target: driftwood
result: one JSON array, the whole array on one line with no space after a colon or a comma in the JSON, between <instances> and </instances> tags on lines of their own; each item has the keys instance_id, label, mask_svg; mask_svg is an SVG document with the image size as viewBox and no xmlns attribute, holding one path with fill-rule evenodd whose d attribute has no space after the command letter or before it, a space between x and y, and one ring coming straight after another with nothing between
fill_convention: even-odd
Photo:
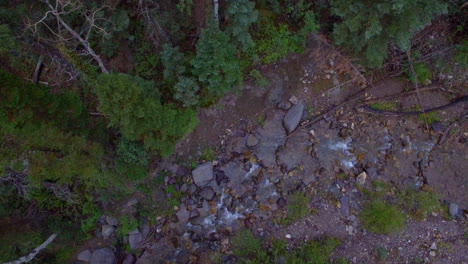
<instances>
[{"instance_id":1,"label":"driftwood","mask_svg":"<svg viewBox=\"0 0 468 264\"><path fill-rule=\"evenodd\" d=\"M424 110L425 111L391 111L376 109L366 105L356 107L357 112L363 112L379 114L393 115L400 116L411 116L423 114L441 110L449 108L468 101L468 95L457 98L450 103L440 106Z\"/></svg>"},{"instance_id":2,"label":"driftwood","mask_svg":"<svg viewBox=\"0 0 468 264\"><path fill-rule=\"evenodd\" d=\"M33 250L27 255L19 258L19 259L9 262L3 263L6 264L17 264L26 263L34 259L39 252L44 249L51 243L53 242L53 241L57 236L58 235L54 233L45 241L40 245Z\"/></svg>"}]
</instances>

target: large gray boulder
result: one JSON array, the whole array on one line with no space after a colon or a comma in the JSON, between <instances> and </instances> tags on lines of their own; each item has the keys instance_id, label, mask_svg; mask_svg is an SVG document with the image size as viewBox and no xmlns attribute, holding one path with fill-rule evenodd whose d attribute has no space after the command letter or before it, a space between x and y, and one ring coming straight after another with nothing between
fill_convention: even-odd
<instances>
[{"instance_id":1,"label":"large gray boulder","mask_svg":"<svg viewBox=\"0 0 468 264\"><path fill-rule=\"evenodd\" d=\"M213 178L214 177L213 172L213 167L212 162L207 162L205 163L200 165L192 171L192 174L194 182L197 186L204 186L208 184Z\"/></svg>"},{"instance_id":2,"label":"large gray boulder","mask_svg":"<svg viewBox=\"0 0 468 264\"><path fill-rule=\"evenodd\" d=\"M293 132L296 129L300 122L303 114L304 109L304 105L300 100L298 103L291 108L289 110L285 116L283 122L284 126L289 134Z\"/></svg>"},{"instance_id":3,"label":"large gray boulder","mask_svg":"<svg viewBox=\"0 0 468 264\"><path fill-rule=\"evenodd\" d=\"M114 253L112 249L108 248L102 248L93 251L90 261L91 264L115 264L116 262L116 258Z\"/></svg>"},{"instance_id":4,"label":"large gray boulder","mask_svg":"<svg viewBox=\"0 0 468 264\"><path fill-rule=\"evenodd\" d=\"M77 259L77 260L81 261L88 262L90 261L92 254L91 256L91 251L87 249L83 251L78 254Z\"/></svg>"},{"instance_id":5,"label":"large gray boulder","mask_svg":"<svg viewBox=\"0 0 468 264\"><path fill-rule=\"evenodd\" d=\"M136 230L134 230L129 233L129 237L128 241L129 241L130 248L134 250L139 249L142 245L144 239L142 233L141 234L137 228Z\"/></svg>"}]
</instances>

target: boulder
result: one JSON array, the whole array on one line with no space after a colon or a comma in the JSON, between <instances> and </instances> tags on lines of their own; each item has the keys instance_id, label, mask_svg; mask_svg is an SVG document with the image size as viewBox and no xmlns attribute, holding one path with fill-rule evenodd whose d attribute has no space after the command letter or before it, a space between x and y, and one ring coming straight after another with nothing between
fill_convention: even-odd
<instances>
[{"instance_id":1,"label":"boulder","mask_svg":"<svg viewBox=\"0 0 468 264\"><path fill-rule=\"evenodd\" d=\"M283 120L283 124L289 135L291 133L296 129L300 122L303 114L304 108L304 104L301 102L299 102L291 108L289 110L285 116Z\"/></svg>"},{"instance_id":2,"label":"boulder","mask_svg":"<svg viewBox=\"0 0 468 264\"><path fill-rule=\"evenodd\" d=\"M205 163L200 165L192 171L193 180L196 185L199 186L204 186L208 184L213 178L214 177L213 172L213 167L212 162L207 162Z\"/></svg>"},{"instance_id":3,"label":"boulder","mask_svg":"<svg viewBox=\"0 0 468 264\"><path fill-rule=\"evenodd\" d=\"M102 228L102 235L104 238L108 238L114 233L115 229L115 227L111 225L103 225Z\"/></svg>"},{"instance_id":4,"label":"boulder","mask_svg":"<svg viewBox=\"0 0 468 264\"><path fill-rule=\"evenodd\" d=\"M109 216L105 216L107 217L105 218L108 225L117 226L118 226L119 223L117 219L113 217Z\"/></svg>"},{"instance_id":5,"label":"boulder","mask_svg":"<svg viewBox=\"0 0 468 264\"><path fill-rule=\"evenodd\" d=\"M90 262L92 264L115 264L116 262L116 258L114 253L112 249L108 248L99 248L101 249L94 250L91 257Z\"/></svg>"},{"instance_id":6,"label":"boulder","mask_svg":"<svg viewBox=\"0 0 468 264\"><path fill-rule=\"evenodd\" d=\"M190 214L190 212L189 212L184 204L182 204L181 203L180 208L176 214L177 217L179 222L184 223L185 223L189 220Z\"/></svg>"},{"instance_id":7,"label":"boulder","mask_svg":"<svg viewBox=\"0 0 468 264\"><path fill-rule=\"evenodd\" d=\"M136 257L132 254L127 254L124 259L123 258L122 264L134 264L136 261Z\"/></svg>"},{"instance_id":8,"label":"boulder","mask_svg":"<svg viewBox=\"0 0 468 264\"><path fill-rule=\"evenodd\" d=\"M246 143L248 147L252 147L257 145L259 143L259 139L254 136L255 135L250 134L247 138L247 143Z\"/></svg>"},{"instance_id":9,"label":"boulder","mask_svg":"<svg viewBox=\"0 0 468 264\"><path fill-rule=\"evenodd\" d=\"M205 199L205 200L210 201L213 199L215 194L212 187L208 186L206 186L200 191L199 195Z\"/></svg>"},{"instance_id":10,"label":"boulder","mask_svg":"<svg viewBox=\"0 0 468 264\"><path fill-rule=\"evenodd\" d=\"M91 254L92 255L90 250L85 250L81 252L80 252L77 257L77 260L80 261L89 262L91 258Z\"/></svg>"},{"instance_id":11,"label":"boulder","mask_svg":"<svg viewBox=\"0 0 468 264\"><path fill-rule=\"evenodd\" d=\"M139 231L138 229L135 230L130 232L129 235L129 244L131 248L131 249L135 250L140 248L142 245L143 239L144 241L143 236Z\"/></svg>"}]
</instances>

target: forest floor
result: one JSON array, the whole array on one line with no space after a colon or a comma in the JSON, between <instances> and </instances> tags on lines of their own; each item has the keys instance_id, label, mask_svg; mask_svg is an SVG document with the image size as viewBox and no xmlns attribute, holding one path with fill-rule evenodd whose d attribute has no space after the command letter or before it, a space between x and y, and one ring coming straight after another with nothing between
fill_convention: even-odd
<instances>
[{"instance_id":1,"label":"forest floor","mask_svg":"<svg viewBox=\"0 0 468 264\"><path fill-rule=\"evenodd\" d=\"M172 196L165 190L170 184L180 195L180 202L173 210L176 216L159 215L156 225L140 226L141 242L131 245L139 263L234 263L230 238L237 230L248 228L268 246L273 240L286 240L289 247L293 248L308 240L336 236L341 242L330 258L344 257L351 263L468 263L468 245L466 217L468 182L466 101L427 115L404 116L372 111L362 104L372 105L375 109L400 112L413 111L422 108L427 109L451 103L453 99L467 94L466 83L457 84L448 89L438 85L420 87L420 101L416 93L404 93L415 89L405 77L388 77L374 83L365 89L348 80L354 77L345 73L339 73L338 64L325 59L318 60L312 48L302 55L292 55L278 63L262 66L260 70L269 83L262 89L249 79L239 91L225 96L215 105L199 112L200 123L194 132L178 143L176 155L156 166L159 170L166 169L171 173L164 180L165 185L154 190L150 202L156 206ZM431 211L421 222L408 218L406 227L400 231L389 235L380 235L367 231L358 217L369 197L368 193L375 191L375 182L387 183L385 197L394 201L399 192L408 189L430 190L438 195L445 209ZM309 197L307 214L293 219L288 218L288 207L297 191ZM291 134L284 127L285 114L299 108L300 124ZM191 171L196 168L204 170L207 182L200 184L200 175ZM95 248L96 241L106 246L105 239L97 239L82 248ZM125 211L135 205L127 199L121 209ZM138 199L140 204L148 203L143 196ZM121 260L129 255L121 254Z\"/></svg>"}]
</instances>

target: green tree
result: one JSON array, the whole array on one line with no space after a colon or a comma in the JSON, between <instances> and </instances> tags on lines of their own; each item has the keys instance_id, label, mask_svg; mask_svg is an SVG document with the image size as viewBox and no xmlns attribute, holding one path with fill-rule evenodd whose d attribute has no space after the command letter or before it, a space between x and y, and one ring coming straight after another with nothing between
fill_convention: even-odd
<instances>
[{"instance_id":1,"label":"green tree","mask_svg":"<svg viewBox=\"0 0 468 264\"><path fill-rule=\"evenodd\" d=\"M178 82L174 87L175 92L174 93L174 99L180 101L183 105L185 107L190 107L195 106L199 103L199 99L197 94L196 94L200 88L199 87L195 79L193 78L185 77L181 77Z\"/></svg>"},{"instance_id":2,"label":"green tree","mask_svg":"<svg viewBox=\"0 0 468 264\"><path fill-rule=\"evenodd\" d=\"M191 62L193 68L192 72L203 85L202 94L202 99L205 105L212 103L224 93L236 84L242 82L242 73L240 69L239 61L236 56L236 50L234 46L227 35L219 29L216 23L210 22L207 27L201 34L200 38L196 46L196 56Z\"/></svg>"},{"instance_id":3,"label":"green tree","mask_svg":"<svg viewBox=\"0 0 468 264\"><path fill-rule=\"evenodd\" d=\"M255 3L247 0L239 0L235 1L228 1L227 15L231 18L230 23L226 29L226 32L231 35L234 40L241 46L244 51L254 46L254 43L249 32L249 26L257 21L258 17L258 12L255 8Z\"/></svg>"},{"instance_id":4,"label":"green tree","mask_svg":"<svg viewBox=\"0 0 468 264\"><path fill-rule=\"evenodd\" d=\"M124 74L101 74L98 78L95 90L99 101L98 109L108 117L110 125L120 129L124 138L134 141L142 140L147 149L156 151L164 156L171 155L176 141L186 134L194 129L198 122L196 117L196 113L191 109L177 109L171 104L164 105L160 103L159 93L152 81L147 81L137 76L133 76Z\"/></svg>"},{"instance_id":5,"label":"green tree","mask_svg":"<svg viewBox=\"0 0 468 264\"><path fill-rule=\"evenodd\" d=\"M371 67L377 67L381 65L386 57L388 45L392 42L396 43L402 50L409 50L411 43L411 38L414 33L430 23L433 17L438 14L442 14L447 12L447 6L443 1L437 0L398 0L394 1L380 0L373 1L361 0L331 0L332 12L343 20L339 23L335 24L333 34L335 42L339 45L346 45L348 48L357 53L364 53L366 63Z\"/></svg>"}]
</instances>

